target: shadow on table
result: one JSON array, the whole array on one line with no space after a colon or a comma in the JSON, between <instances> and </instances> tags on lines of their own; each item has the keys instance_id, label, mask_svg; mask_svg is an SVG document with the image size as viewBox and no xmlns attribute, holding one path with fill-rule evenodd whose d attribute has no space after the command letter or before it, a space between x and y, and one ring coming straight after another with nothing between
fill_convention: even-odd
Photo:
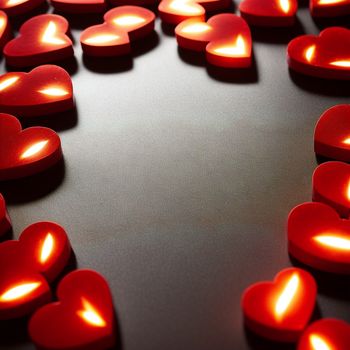
<instances>
[{"instance_id":1,"label":"shadow on table","mask_svg":"<svg viewBox=\"0 0 350 350\"><path fill-rule=\"evenodd\" d=\"M346 16L330 18L313 18L314 23L315 23L319 30L322 30L328 27L333 27L331 26L350 28L350 16L346 14Z\"/></svg>"},{"instance_id":2,"label":"shadow on table","mask_svg":"<svg viewBox=\"0 0 350 350\"><path fill-rule=\"evenodd\" d=\"M2 193L5 199L8 204L24 203L36 200L54 191L63 181L65 174L65 167L64 158L58 162L58 163L46 170L38 174L24 178L0 182L0 193Z\"/></svg>"}]
</instances>

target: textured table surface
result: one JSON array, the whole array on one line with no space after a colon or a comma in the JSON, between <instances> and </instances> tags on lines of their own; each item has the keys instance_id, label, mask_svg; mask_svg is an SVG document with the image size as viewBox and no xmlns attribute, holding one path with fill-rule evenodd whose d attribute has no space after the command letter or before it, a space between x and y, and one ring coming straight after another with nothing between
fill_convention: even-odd
<instances>
[{"instance_id":1,"label":"textured table surface","mask_svg":"<svg viewBox=\"0 0 350 350\"><path fill-rule=\"evenodd\" d=\"M260 280L271 279L280 270L292 264L287 253L285 228L288 212L296 205L311 199L311 175L317 164L313 151L313 129L318 118L325 109L339 103L348 103L350 92L348 84L323 81L300 76L289 72L285 58L286 45L293 36L303 33L318 33L322 25L314 23L305 5L298 13L299 24L292 30L258 30L253 32L255 67L247 74L229 74L206 68L204 60L179 51L176 42L167 29L156 23L156 35L135 48L135 56L130 60L116 60L106 63L83 59L79 43L80 30L90 23L89 18L71 20L72 34L75 41L75 60L64 65L72 74L77 108L76 112L41 121L58 131L63 143L64 162L51 171L32 179L0 185L0 189L6 197L14 228L13 236L17 237L26 226L39 220L53 220L64 226L69 234L79 268L93 268L103 274L109 282L114 297L120 332L120 348L126 350L219 350L278 349L282 348L262 341L244 331L240 306L241 294L247 286ZM319 313L325 317L337 317L350 321L350 281L317 274L320 290L318 298ZM26 322L0 322L0 349L35 349L26 336ZM1 72L6 72L6 65L1 60ZM90 21L99 23L99 15Z\"/></svg>"}]
</instances>

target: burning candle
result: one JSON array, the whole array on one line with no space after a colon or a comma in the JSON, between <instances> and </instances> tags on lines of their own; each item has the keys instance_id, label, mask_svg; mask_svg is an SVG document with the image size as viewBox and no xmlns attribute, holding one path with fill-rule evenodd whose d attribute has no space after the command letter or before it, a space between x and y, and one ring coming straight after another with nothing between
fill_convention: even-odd
<instances>
[{"instance_id":1,"label":"burning candle","mask_svg":"<svg viewBox=\"0 0 350 350\"><path fill-rule=\"evenodd\" d=\"M130 42L143 38L154 31L154 26L155 16L153 12L144 8L135 6L121 6L108 11L104 16L104 22L103 24L90 27L83 31L80 39L83 51L85 54L93 56L116 56L128 54L131 51Z\"/></svg>"},{"instance_id":2,"label":"burning candle","mask_svg":"<svg viewBox=\"0 0 350 350\"><path fill-rule=\"evenodd\" d=\"M317 287L314 278L307 272L303 270L295 268L289 268L282 271L278 274L273 282L263 282L257 283L251 286L244 292L242 300L242 307L246 326L254 332L261 336L275 341L288 342L292 342L296 341L309 322L314 309L316 299Z\"/></svg>"},{"instance_id":3,"label":"burning candle","mask_svg":"<svg viewBox=\"0 0 350 350\"><path fill-rule=\"evenodd\" d=\"M107 8L107 4L105 0L51 0L51 3L55 10L65 13L77 14L92 13L90 14L105 12L106 8Z\"/></svg>"},{"instance_id":4,"label":"burning candle","mask_svg":"<svg viewBox=\"0 0 350 350\"><path fill-rule=\"evenodd\" d=\"M8 18L5 12L1 11L0 12L0 49L2 50L4 46L10 38L11 34L10 26L8 20Z\"/></svg>"},{"instance_id":5,"label":"burning candle","mask_svg":"<svg viewBox=\"0 0 350 350\"><path fill-rule=\"evenodd\" d=\"M304 74L329 79L341 79L346 80L350 79L350 30L339 27L331 27L322 31L319 36L309 35L300 36L292 40L289 44L287 50L287 56L289 67L298 72Z\"/></svg>"},{"instance_id":6,"label":"burning candle","mask_svg":"<svg viewBox=\"0 0 350 350\"><path fill-rule=\"evenodd\" d=\"M107 283L103 277L97 273L91 270L77 270L67 275L60 283L57 290L58 302L47 305L37 311L30 320L29 327L29 331L31 338L37 347L48 349L87 349L87 350L112 348L115 344L115 325L114 308L111 294Z\"/></svg>"},{"instance_id":7,"label":"burning candle","mask_svg":"<svg viewBox=\"0 0 350 350\"><path fill-rule=\"evenodd\" d=\"M245 0L240 3L239 7L242 17L247 21L249 25L271 27L281 27L290 26L294 25L295 19L295 15L298 8L298 4L296 0L275 0L269 1L249 0Z\"/></svg>"},{"instance_id":8,"label":"burning candle","mask_svg":"<svg viewBox=\"0 0 350 350\"><path fill-rule=\"evenodd\" d=\"M350 14L350 0L310 0L310 9L312 17L331 17L344 16Z\"/></svg>"},{"instance_id":9,"label":"burning candle","mask_svg":"<svg viewBox=\"0 0 350 350\"><path fill-rule=\"evenodd\" d=\"M0 192L0 237L7 233L11 228L12 227L10 218L7 211L6 207L6 203L4 197L3 197Z\"/></svg>"},{"instance_id":10,"label":"burning candle","mask_svg":"<svg viewBox=\"0 0 350 350\"><path fill-rule=\"evenodd\" d=\"M252 47L251 34L248 26L243 19L233 14L221 14L212 17L206 22L196 19L191 19L183 22L178 25L175 30L178 45L182 48L197 51L202 51L206 52L206 58L210 64L222 67L231 68L245 68L251 66Z\"/></svg>"},{"instance_id":11,"label":"burning candle","mask_svg":"<svg viewBox=\"0 0 350 350\"><path fill-rule=\"evenodd\" d=\"M6 149L7 152L0 152L0 181L24 177L38 173L50 167L58 162L62 157L61 143L58 135L51 129L40 127L32 127L22 131L20 122L13 116L6 114L0 114L0 149Z\"/></svg>"},{"instance_id":12,"label":"burning candle","mask_svg":"<svg viewBox=\"0 0 350 350\"><path fill-rule=\"evenodd\" d=\"M4 48L4 54L9 65L17 67L25 67L43 64L68 58L73 56L73 51L72 42L66 34L69 28L69 24L65 18L58 15L44 14L32 18L27 21L21 26L19 36L6 44Z\"/></svg>"},{"instance_id":13,"label":"burning candle","mask_svg":"<svg viewBox=\"0 0 350 350\"><path fill-rule=\"evenodd\" d=\"M73 92L73 88L70 76L63 68L52 65L44 65L33 69L30 73L14 72L8 73L0 76L0 107L2 111L23 117L31 117L51 114L65 111L74 107Z\"/></svg>"},{"instance_id":14,"label":"burning candle","mask_svg":"<svg viewBox=\"0 0 350 350\"><path fill-rule=\"evenodd\" d=\"M23 14L29 12L34 9L41 5L46 1L42 0L0 0L0 10L2 10L8 14L10 16L15 16Z\"/></svg>"}]
</instances>

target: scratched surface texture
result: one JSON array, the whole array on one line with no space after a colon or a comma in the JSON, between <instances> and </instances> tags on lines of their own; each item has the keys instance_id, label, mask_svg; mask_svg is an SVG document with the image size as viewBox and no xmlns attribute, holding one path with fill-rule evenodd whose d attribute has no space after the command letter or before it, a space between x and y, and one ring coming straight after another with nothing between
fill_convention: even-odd
<instances>
[{"instance_id":1,"label":"scratched surface texture","mask_svg":"<svg viewBox=\"0 0 350 350\"><path fill-rule=\"evenodd\" d=\"M134 56L128 60L94 61L82 57L79 36L82 29L100 21L100 16L69 18L75 45L75 59L62 64L72 75L76 100L76 111L51 118L44 118L39 122L58 131L63 143L64 162L50 171L30 179L0 185L0 189L7 200L16 238L27 225L40 220L53 220L64 226L69 234L79 268L92 268L103 274L109 282L113 295L118 319L119 337L118 349L127 350L214 350L282 349L281 347L258 339L244 329L240 306L241 293L250 283L271 279L280 270L293 264L287 253L285 228L288 212L296 205L311 199L311 175L317 164L313 151L313 128L320 114L328 107L349 101L350 91L348 83L328 82L301 76L288 71L285 58L286 45L292 37L304 33L316 33L328 23L316 23L311 18L306 4L302 3L298 15L298 24L291 30L253 30L255 65L249 72L230 74L206 67L203 59L178 50L176 42L170 31L157 20L155 35L134 47ZM350 280L316 274L319 288L317 317L337 317L350 321ZM26 336L26 321L0 322L0 349L26 350L35 349ZM1 72L8 71L3 59L0 66Z\"/></svg>"}]
</instances>

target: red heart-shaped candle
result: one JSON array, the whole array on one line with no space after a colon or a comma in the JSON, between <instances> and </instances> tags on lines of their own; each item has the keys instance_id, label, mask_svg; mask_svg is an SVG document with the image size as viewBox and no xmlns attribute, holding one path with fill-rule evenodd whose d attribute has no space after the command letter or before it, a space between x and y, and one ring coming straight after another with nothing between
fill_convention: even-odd
<instances>
[{"instance_id":1,"label":"red heart-shaped candle","mask_svg":"<svg viewBox=\"0 0 350 350\"><path fill-rule=\"evenodd\" d=\"M313 201L322 202L331 206L338 212L341 217L348 218L350 213L350 165L342 162L334 161L328 162L319 165L315 170L313 176Z\"/></svg>"},{"instance_id":2,"label":"red heart-shaped candle","mask_svg":"<svg viewBox=\"0 0 350 350\"><path fill-rule=\"evenodd\" d=\"M162 0L159 5L158 8L160 18L165 22L171 24L178 24L188 19L196 19L204 21L206 12L215 11L226 9L230 6L231 2L227 0L197 0L199 1L191 0Z\"/></svg>"},{"instance_id":3,"label":"red heart-shaped candle","mask_svg":"<svg viewBox=\"0 0 350 350\"><path fill-rule=\"evenodd\" d=\"M175 30L178 45L183 48L196 51L205 51L208 62L213 65L229 68L243 68L251 66L252 47L252 43L250 30L246 22L239 16L232 14L220 14L210 18L207 22L197 19L190 19L183 22L178 25Z\"/></svg>"},{"instance_id":4,"label":"red heart-shaped candle","mask_svg":"<svg viewBox=\"0 0 350 350\"><path fill-rule=\"evenodd\" d=\"M66 34L69 28L68 21L62 16L50 14L44 14L32 18L27 21L21 26L19 36L8 42L4 48L4 54L9 65L19 67L25 67L43 64L68 58L74 55L71 39Z\"/></svg>"},{"instance_id":5,"label":"red heart-shaped candle","mask_svg":"<svg viewBox=\"0 0 350 350\"><path fill-rule=\"evenodd\" d=\"M350 0L310 0L310 7L311 15L315 17L331 17L344 16L350 14Z\"/></svg>"},{"instance_id":6,"label":"red heart-shaped candle","mask_svg":"<svg viewBox=\"0 0 350 350\"><path fill-rule=\"evenodd\" d=\"M0 237L2 236L10 230L12 225L11 226L11 221L9 216L7 212L6 205L4 197L0 194Z\"/></svg>"},{"instance_id":7,"label":"red heart-shaped candle","mask_svg":"<svg viewBox=\"0 0 350 350\"><path fill-rule=\"evenodd\" d=\"M45 2L45 0L0 0L0 9L7 13L10 16L14 16L22 14L30 11L39 6Z\"/></svg>"},{"instance_id":8,"label":"red heart-shaped candle","mask_svg":"<svg viewBox=\"0 0 350 350\"><path fill-rule=\"evenodd\" d=\"M257 26L276 27L292 26L295 21L295 15L298 8L297 0L267 0L263 1L259 0L244 0L239 4L239 9L242 17L251 25Z\"/></svg>"},{"instance_id":9,"label":"red heart-shaped candle","mask_svg":"<svg viewBox=\"0 0 350 350\"><path fill-rule=\"evenodd\" d=\"M154 29L155 16L153 12L145 8L134 6L121 6L108 11L104 16L104 22L103 24L90 27L83 31L80 39L83 51L85 54L93 56L117 56L127 54L131 52L130 41L138 40L152 33Z\"/></svg>"},{"instance_id":10,"label":"red heart-shaped candle","mask_svg":"<svg viewBox=\"0 0 350 350\"><path fill-rule=\"evenodd\" d=\"M9 23L8 18L5 12L1 11L0 12L0 48L1 50L10 38L11 34L10 26Z\"/></svg>"},{"instance_id":11,"label":"red heart-shaped candle","mask_svg":"<svg viewBox=\"0 0 350 350\"><path fill-rule=\"evenodd\" d=\"M317 290L317 286L313 277L306 271L296 268L289 268L282 271L278 274L273 282L263 282L257 283L251 286L244 292L242 300L242 307L246 326L256 333L261 336L275 341L290 342L297 341L300 335L307 325L312 315L315 305Z\"/></svg>"},{"instance_id":12,"label":"red heart-shaped candle","mask_svg":"<svg viewBox=\"0 0 350 350\"><path fill-rule=\"evenodd\" d=\"M311 35L305 35L297 37L290 42L287 49L287 59L290 68L300 73L313 76L330 79L339 79L346 80L350 79L350 30L340 27L331 27L322 31L319 36Z\"/></svg>"},{"instance_id":13,"label":"red heart-shaped candle","mask_svg":"<svg viewBox=\"0 0 350 350\"><path fill-rule=\"evenodd\" d=\"M56 10L66 13L80 14L83 13L98 13L103 12L107 9L107 4L105 0L51 0L51 3Z\"/></svg>"},{"instance_id":14,"label":"red heart-shaped candle","mask_svg":"<svg viewBox=\"0 0 350 350\"><path fill-rule=\"evenodd\" d=\"M13 116L6 114L0 114L0 149L6 151L0 153L0 180L6 180L28 176L42 171L50 167L56 163L62 158L62 154L60 138L53 130L42 127L32 127L22 130L20 122Z\"/></svg>"},{"instance_id":15,"label":"red heart-shaped candle","mask_svg":"<svg viewBox=\"0 0 350 350\"><path fill-rule=\"evenodd\" d=\"M335 319L322 319L310 325L303 334L298 344L297 350L346 350L350 349L350 328L349 324L343 321Z\"/></svg>"},{"instance_id":16,"label":"red heart-shaped candle","mask_svg":"<svg viewBox=\"0 0 350 350\"><path fill-rule=\"evenodd\" d=\"M294 208L290 213L288 219L288 245L289 253L303 263L320 270L335 273L350 274L350 221L339 218L338 213L330 207L322 203L314 203L304 203Z\"/></svg>"},{"instance_id":17,"label":"red heart-shaped candle","mask_svg":"<svg viewBox=\"0 0 350 350\"><path fill-rule=\"evenodd\" d=\"M70 109L74 107L73 94L73 89L71 79L69 75L63 68L53 65L44 65L36 68L28 73L16 72L6 73L0 77L0 107L2 111L22 117L29 117L38 116L61 112Z\"/></svg>"},{"instance_id":18,"label":"red heart-shaped candle","mask_svg":"<svg viewBox=\"0 0 350 350\"><path fill-rule=\"evenodd\" d=\"M316 125L314 136L314 148L317 155L341 161L350 162L350 105L338 105L329 109L322 114Z\"/></svg>"},{"instance_id":19,"label":"red heart-shaped candle","mask_svg":"<svg viewBox=\"0 0 350 350\"><path fill-rule=\"evenodd\" d=\"M32 317L29 324L29 333L31 338L38 348L47 350L52 349L88 350L105 349L111 348L115 343L115 324L114 309L111 294L107 283L103 277L97 273L91 270L76 270L65 277L59 284L57 294L59 301L54 303L46 305L35 313Z\"/></svg>"}]
</instances>

